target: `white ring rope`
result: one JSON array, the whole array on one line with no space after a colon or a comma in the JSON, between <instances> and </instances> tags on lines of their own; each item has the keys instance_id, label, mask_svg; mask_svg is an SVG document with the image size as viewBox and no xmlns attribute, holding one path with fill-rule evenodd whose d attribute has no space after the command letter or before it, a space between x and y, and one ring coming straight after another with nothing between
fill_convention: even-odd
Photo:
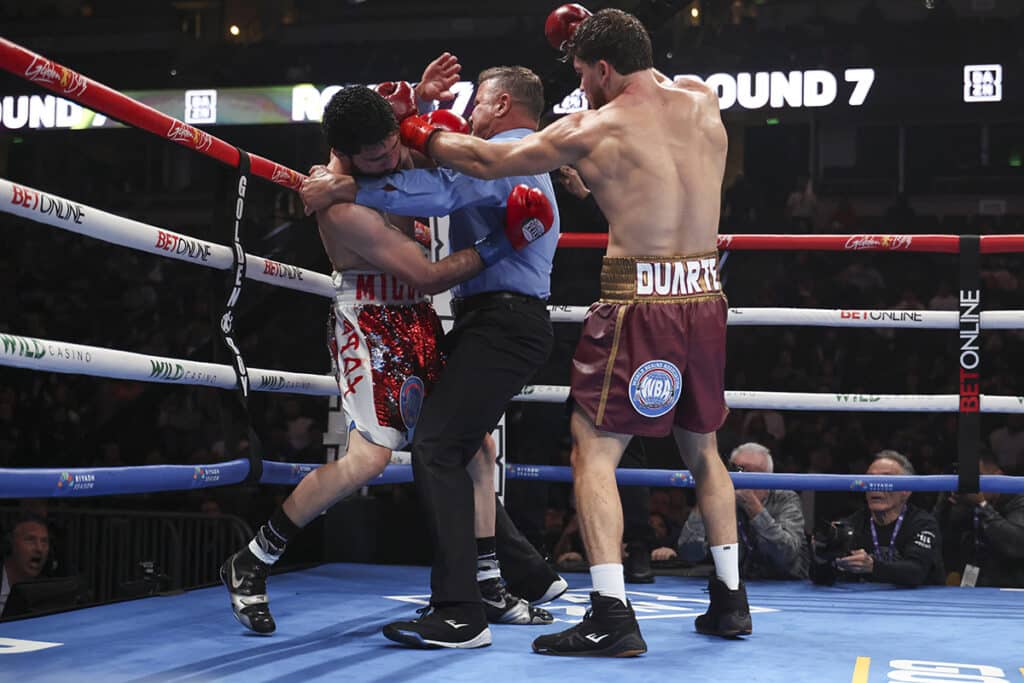
<instances>
[{"instance_id":1,"label":"white ring rope","mask_svg":"<svg viewBox=\"0 0 1024 683\"><path fill-rule=\"evenodd\" d=\"M151 382L208 386L229 389L237 388L236 374L232 366L150 355L8 334L0 334L0 364L40 371L47 371ZM321 395L339 395L339 388L333 375L318 375L252 368L248 368L251 389L261 391Z\"/></svg>"},{"instance_id":2,"label":"white ring rope","mask_svg":"<svg viewBox=\"0 0 1024 683\"><path fill-rule=\"evenodd\" d=\"M807 326L875 328L949 329L958 329L958 311L936 310L882 310L860 309L827 309L764 307L760 308L729 308L728 326ZM1024 329L1024 309L981 312L981 328L989 330L1011 330ZM588 308L584 306L550 306L552 322L582 323Z\"/></svg>"},{"instance_id":3,"label":"white ring rope","mask_svg":"<svg viewBox=\"0 0 1024 683\"><path fill-rule=\"evenodd\" d=\"M725 393L727 405L733 409L780 409L784 410L842 412L852 411L865 412L935 412L956 413L959 409L959 396L954 394L920 395L808 393L802 392L737 391L727 391ZM569 398L569 387L554 385L533 385L525 387L523 392L512 400L545 403L563 403ZM980 412L1005 413L1024 413L1024 396L1003 396L981 395Z\"/></svg>"},{"instance_id":4,"label":"white ring rope","mask_svg":"<svg viewBox=\"0 0 1024 683\"><path fill-rule=\"evenodd\" d=\"M47 371L163 383L199 385L231 389L236 387L235 371L230 366L143 354L0 333L0 364L40 371ZM959 397L955 395L893 395L742 391L726 391L726 401L732 409L763 409L882 412L957 412ZM256 391L327 396L340 394L334 376L249 368L251 388ZM550 385L527 386L514 400L528 402L561 403L568 399L569 387ZM981 395L980 412L1007 413L1024 413L1024 396L991 396Z\"/></svg>"},{"instance_id":5,"label":"white ring rope","mask_svg":"<svg viewBox=\"0 0 1024 683\"><path fill-rule=\"evenodd\" d=\"M0 210L17 216L119 245L220 270L232 269L233 265L232 248L126 218L0 178L0 196L10 197L10 201L0 201ZM330 276L246 253L246 277L256 281L331 298L335 296L335 287Z\"/></svg>"},{"instance_id":6,"label":"white ring rope","mask_svg":"<svg viewBox=\"0 0 1024 683\"><path fill-rule=\"evenodd\" d=\"M54 195L0 178L0 194L7 193L11 202L0 201L0 210L31 220L119 245L224 271L232 267L232 248L119 216ZM958 325L957 311L767 308L729 308L729 326L772 325L886 328L956 329ZM246 278L333 299L336 291L330 276L246 253L247 263ZM981 329L1024 329L1024 311L987 311L981 313ZM584 306L549 306L552 322L581 323L588 309Z\"/></svg>"}]
</instances>

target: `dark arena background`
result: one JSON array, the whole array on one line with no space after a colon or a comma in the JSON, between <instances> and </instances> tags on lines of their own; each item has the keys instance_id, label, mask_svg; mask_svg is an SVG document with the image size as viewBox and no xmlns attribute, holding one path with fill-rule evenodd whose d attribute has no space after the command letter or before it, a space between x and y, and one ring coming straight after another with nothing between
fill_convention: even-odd
<instances>
[{"instance_id":1,"label":"dark arena background","mask_svg":"<svg viewBox=\"0 0 1024 683\"><path fill-rule=\"evenodd\" d=\"M693 618L705 612L713 564L699 540L693 554L694 484L671 438L635 437L618 471L626 517L626 588L649 648L638 660L562 659L533 654L530 642L553 627L494 624L492 647L468 651L410 651L383 638L380 627L428 604L433 549L406 452L396 452L384 473L319 516L291 541L267 582L278 630L260 639L235 620L219 567L250 540L306 474L345 455L347 425L325 340L335 285L320 236L297 191L310 167L329 159L320 120L327 102L344 85L419 80L428 62L449 51L463 67L446 108L471 118L478 74L491 66L522 65L540 76L546 97L541 127L586 107L578 76L544 37L551 1L395 0L0 0L0 524L3 578L0 596L0 681L266 681L603 680L664 676L700 681L1024 682L1024 105L1024 0L646 0L586 3L591 11L614 7L636 14L651 35L655 67L668 76L697 76L716 92L729 141L721 204L719 259L730 310L725 383L730 412L716 437L723 460L752 441L771 450L769 469L731 468L736 490L795 492L801 571L767 577L742 564L755 630L743 639L717 640L694 632ZM584 618L591 581L571 483L568 384L585 308L597 299L608 228L594 201L562 171L553 172L562 235L553 261L550 301L555 348L497 425L496 487L513 522L570 589L545 607L563 629ZM880 576L816 580L815 563L836 550L835 521L864 510L874 493L902 491L937 523L935 578L913 588ZM915 477L868 474L875 455L890 449L908 457ZM740 513L740 542L756 557L758 520ZM447 217L432 220L434 258L447 254ZM453 312L446 292L433 300L447 327ZM239 148L251 158L252 173L239 187Z\"/></svg>"}]
</instances>

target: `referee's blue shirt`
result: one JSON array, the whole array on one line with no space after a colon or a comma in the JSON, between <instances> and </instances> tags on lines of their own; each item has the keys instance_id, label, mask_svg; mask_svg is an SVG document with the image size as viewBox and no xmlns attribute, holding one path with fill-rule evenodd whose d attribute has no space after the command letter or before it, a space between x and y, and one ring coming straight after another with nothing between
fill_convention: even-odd
<instances>
[{"instance_id":1,"label":"referee's blue shirt","mask_svg":"<svg viewBox=\"0 0 1024 683\"><path fill-rule=\"evenodd\" d=\"M445 168L408 170L377 178L360 177L356 203L399 215L414 216L449 216L450 248L452 252L472 246L476 241L495 230L503 230L507 197L515 185L522 184L540 189L551 203L555 214L552 229L545 235L525 248L487 268L472 278L451 288L454 297L466 297L487 292L510 291L545 299L550 296L550 276L560 228L559 214L550 175L515 176L491 180L481 180ZM520 139L533 132L525 127L500 132L489 140L496 141Z\"/></svg>"}]
</instances>

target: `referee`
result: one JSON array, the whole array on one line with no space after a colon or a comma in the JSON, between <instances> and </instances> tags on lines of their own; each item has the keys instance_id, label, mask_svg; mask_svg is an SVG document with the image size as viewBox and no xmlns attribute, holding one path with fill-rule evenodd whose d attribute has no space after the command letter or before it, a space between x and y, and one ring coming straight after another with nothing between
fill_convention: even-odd
<instances>
[{"instance_id":1,"label":"referee","mask_svg":"<svg viewBox=\"0 0 1024 683\"><path fill-rule=\"evenodd\" d=\"M546 303L550 293L550 274L560 226L553 186L548 174L479 180L445 169L418 169L375 179L360 179L356 203L399 214L449 215L451 251L468 247L504 225L505 199L517 183L541 189L555 210L553 229L530 245L453 288L454 327L443 339L448 365L426 399L416 427L412 448L414 477L435 548L431 580L431 609L417 620L392 623L383 629L387 638L416 647L481 647L492 642L477 580L477 560L494 548L479 547L475 538L473 486L466 467L484 438L497 424L508 403L547 359L553 346L553 334ZM537 129L544 104L542 82L536 74L524 67L495 67L479 74L472 118L473 135L494 142L521 139ZM498 525L503 523L504 510L498 510Z\"/></svg>"}]
</instances>

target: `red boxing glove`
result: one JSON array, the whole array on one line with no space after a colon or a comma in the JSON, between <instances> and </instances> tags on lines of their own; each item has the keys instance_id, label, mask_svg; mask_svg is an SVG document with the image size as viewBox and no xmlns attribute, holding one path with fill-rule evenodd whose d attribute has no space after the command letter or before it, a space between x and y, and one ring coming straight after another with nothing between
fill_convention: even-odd
<instances>
[{"instance_id":1,"label":"red boxing glove","mask_svg":"<svg viewBox=\"0 0 1024 683\"><path fill-rule=\"evenodd\" d=\"M506 210L504 230L496 230L476 242L474 246L484 264L488 266L522 249L546 234L551 229L554 219L553 208L543 191L520 184L514 187L508 198Z\"/></svg>"},{"instance_id":2,"label":"red boxing glove","mask_svg":"<svg viewBox=\"0 0 1024 683\"><path fill-rule=\"evenodd\" d=\"M437 128L445 131L466 134L470 133L470 126L466 120L451 110L439 109L430 112L423 116L424 120Z\"/></svg>"},{"instance_id":3,"label":"red boxing glove","mask_svg":"<svg viewBox=\"0 0 1024 683\"><path fill-rule=\"evenodd\" d=\"M429 250L432 244L431 231L430 226L418 220L414 220L414 229L413 238L418 243Z\"/></svg>"},{"instance_id":4,"label":"red boxing glove","mask_svg":"<svg viewBox=\"0 0 1024 683\"><path fill-rule=\"evenodd\" d=\"M400 122L406 118L417 113L414 91L411 85L405 81L394 82L388 81L376 86L375 91L383 97L391 106L396 118Z\"/></svg>"},{"instance_id":5,"label":"red boxing glove","mask_svg":"<svg viewBox=\"0 0 1024 683\"><path fill-rule=\"evenodd\" d=\"M573 3L560 6L549 14L545 23L545 34L550 45L558 50L564 50L566 44L571 41L579 24L593 14L580 4Z\"/></svg>"},{"instance_id":6,"label":"red boxing glove","mask_svg":"<svg viewBox=\"0 0 1024 683\"><path fill-rule=\"evenodd\" d=\"M401 144L409 148L415 150L428 157L430 156L428 150L430 140L434 134L442 130L441 126L432 124L425 118L418 115L411 115L401 121L399 127Z\"/></svg>"}]
</instances>

